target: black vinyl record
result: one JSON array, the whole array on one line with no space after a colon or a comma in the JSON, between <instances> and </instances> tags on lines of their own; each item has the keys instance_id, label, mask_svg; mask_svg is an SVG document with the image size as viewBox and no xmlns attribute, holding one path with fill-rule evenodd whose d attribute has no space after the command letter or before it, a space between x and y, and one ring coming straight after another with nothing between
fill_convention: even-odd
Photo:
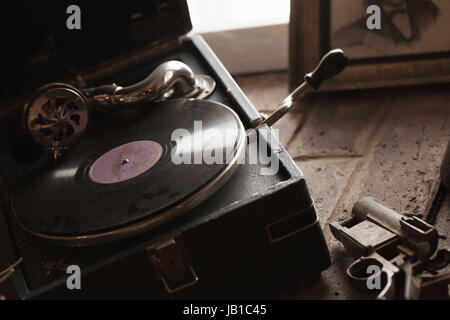
<instances>
[{"instance_id":1,"label":"black vinyl record","mask_svg":"<svg viewBox=\"0 0 450 320\"><path fill-rule=\"evenodd\" d=\"M219 188L232 175L245 151L246 138L245 131L237 115L227 106L212 101L177 99L117 113L96 115L86 136L77 144L64 153L62 159L55 161L46 156L34 163L20 180L12 197L12 208L20 225L33 235L64 245L79 246L121 239L158 226L174 218L196 206Z\"/></svg>"}]
</instances>

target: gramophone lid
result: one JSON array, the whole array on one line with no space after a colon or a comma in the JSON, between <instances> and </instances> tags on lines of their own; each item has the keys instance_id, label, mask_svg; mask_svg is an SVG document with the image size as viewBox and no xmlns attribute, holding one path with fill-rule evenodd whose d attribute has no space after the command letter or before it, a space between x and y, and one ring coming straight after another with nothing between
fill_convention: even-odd
<instances>
[{"instance_id":1,"label":"gramophone lid","mask_svg":"<svg viewBox=\"0 0 450 320\"><path fill-rule=\"evenodd\" d=\"M3 44L2 51L4 57L1 61L1 70L4 75L0 89L0 110L4 102L32 92L45 83L62 81L68 77L74 77L70 73L71 68L77 71L83 70L138 48L157 42L174 39L190 31L192 27L186 0L135 0L119 2L93 1L82 1L3 1L0 5L0 31ZM68 13L66 8L75 3L80 9L80 29L69 30L67 26Z\"/></svg>"}]
</instances>

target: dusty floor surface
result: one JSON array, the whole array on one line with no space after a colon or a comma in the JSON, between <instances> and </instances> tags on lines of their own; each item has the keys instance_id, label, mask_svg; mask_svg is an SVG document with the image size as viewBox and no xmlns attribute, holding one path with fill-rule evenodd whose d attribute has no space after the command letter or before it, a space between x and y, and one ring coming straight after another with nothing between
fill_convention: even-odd
<instances>
[{"instance_id":1,"label":"dusty floor surface","mask_svg":"<svg viewBox=\"0 0 450 320\"><path fill-rule=\"evenodd\" d=\"M420 214L427 216L439 186L439 169L450 135L450 93L449 86L371 90L342 93L331 93L307 98L299 102L294 110L274 126L279 129L280 140L303 172L316 206L332 258L332 266L322 273L321 278L300 283L293 283L291 287L274 294L274 298L293 299L364 299L372 297L357 292L350 287L344 272L353 259L348 258L341 244L334 239L329 228L329 222L342 220L350 215L353 204L362 196L371 195L401 213ZM288 80L286 72L236 77L237 82L259 112L268 114L274 110L288 93ZM447 195L436 218L436 224L441 233L450 237L450 195ZM450 244L447 239L444 243L448 248Z\"/></svg>"}]
</instances>

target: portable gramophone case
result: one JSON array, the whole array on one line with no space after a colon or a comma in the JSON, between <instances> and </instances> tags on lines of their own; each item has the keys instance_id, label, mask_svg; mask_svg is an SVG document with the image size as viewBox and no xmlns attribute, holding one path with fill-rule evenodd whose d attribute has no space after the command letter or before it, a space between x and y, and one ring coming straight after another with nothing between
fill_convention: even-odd
<instances>
[{"instance_id":1,"label":"portable gramophone case","mask_svg":"<svg viewBox=\"0 0 450 320\"><path fill-rule=\"evenodd\" d=\"M192 28L186 1L139 1L118 2L111 6L97 1L5 2L1 4L1 31L5 56L1 63L3 72L0 100L0 280L0 295L7 299L88 298L257 298L301 278L318 274L330 265L329 254L303 174L282 146L273 147L275 139L268 126L258 127L256 141L246 137L246 132L261 122L261 118L221 63L200 36L188 34ZM234 126L239 135L233 142L233 165L176 165L167 160L175 144L169 140L174 127L189 127L198 119L203 119L203 130ZM246 157L253 144L262 142L271 156L276 157L280 167L274 174L262 174L265 164L237 162L238 155ZM62 135L45 133L55 127L53 122L66 120L67 110L71 115L71 123L77 128L86 124L78 141L69 147L55 142L78 131L57 125ZM111 174L153 156L151 165L122 180ZM68 28L69 6L76 4L81 14L80 28ZM49 98L53 92L64 92L77 98L68 104ZM129 148L136 148L109 172L109 157L128 152ZM81 273L79 286L71 287L67 283L74 265ZM167 79L176 74L173 86L166 90L156 79ZM91 107L101 98L105 105L117 98L112 109ZM153 85L145 90L139 91L142 85ZM49 136L53 137L52 144L45 144Z\"/></svg>"}]
</instances>

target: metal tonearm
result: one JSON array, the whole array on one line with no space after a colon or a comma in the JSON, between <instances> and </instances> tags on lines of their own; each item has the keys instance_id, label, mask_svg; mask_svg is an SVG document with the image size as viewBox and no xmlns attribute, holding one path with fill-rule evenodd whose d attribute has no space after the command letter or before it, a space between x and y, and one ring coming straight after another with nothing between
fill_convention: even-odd
<instances>
[{"instance_id":1,"label":"metal tonearm","mask_svg":"<svg viewBox=\"0 0 450 320\"><path fill-rule=\"evenodd\" d=\"M195 75L191 69L185 64L176 60L166 62L157 67L150 75L143 80L135 84L124 87L114 84L82 89L80 90L86 97L88 102L106 106L116 105L121 106L125 106L144 101L149 101L164 100L167 98L188 97L200 99L207 97L212 93L215 87L215 82L210 76L204 75Z\"/></svg>"},{"instance_id":2,"label":"metal tonearm","mask_svg":"<svg viewBox=\"0 0 450 320\"><path fill-rule=\"evenodd\" d=\"M90 119L90 112L91 106L99 106L102 110L111 111L122 110L133 106L140 102L160 101L172 98L193 98L202 99L212 94L215 88L215 80L207 75L197 75L185 64L179 61L169 61L160 65L147 77L143 80L130 86L122 86L115 84L104 85L96 87L78 89L70 85L62 83L51 83L41 87L29 101L24 105L22 121L25 130L36 143L44 149L53 152L55 159L60 155L60 151L67 148L76 143L86 130Z\"/></svg>"}]
</instances>

